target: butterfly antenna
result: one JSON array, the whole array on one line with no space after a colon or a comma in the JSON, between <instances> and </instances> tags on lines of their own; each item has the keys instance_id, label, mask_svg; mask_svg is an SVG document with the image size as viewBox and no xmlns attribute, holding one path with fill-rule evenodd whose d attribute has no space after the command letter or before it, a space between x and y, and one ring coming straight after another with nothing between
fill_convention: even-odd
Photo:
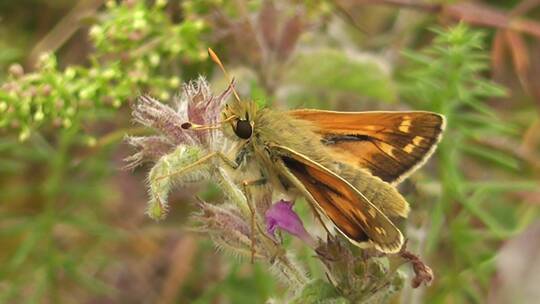
<instances>
[{"instance_id":1,"label":"butterfly antenna","mask_svg":"<svg viewBox=\"0 0 540 304\"><path fill-rule=\"evenodd\" d=\"M210 48L208 48L208 52L211 59L218 65L229 82L232 84L233 80L228 73L225 68L221 61L215 52ZM232 90L234 95L238 102L239 101L240 103L241 100L235 88L234 89L234 85L232 85Z\"/></svg>"},{"instance_id":2,"label":"butterfly antenna","mask_svg":"<svg viewBox=\"0 0 540 304\"><path fill-rule=\"evenodd\" d=\"M187 130L189 129L194 130L207 130L216 129L220 128L221 125L234 119L238 117L233 115L226 119L215 124L207 125L201 125L190 122L189 121L181 124L181 128Z\"/></svg>"}]
</instances>

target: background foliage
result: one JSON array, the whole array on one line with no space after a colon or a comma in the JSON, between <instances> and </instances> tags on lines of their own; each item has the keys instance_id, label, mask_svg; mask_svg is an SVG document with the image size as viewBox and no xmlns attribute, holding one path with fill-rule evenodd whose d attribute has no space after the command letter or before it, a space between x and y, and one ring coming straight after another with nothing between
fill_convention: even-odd
<instances>
[{"instance_id":1,"label":"background foliage","mask_svg":"<svg viewBox=\"0 0 540 304\"><path fill-rule=\"evenodd\" d=\"M207 59L206 47L214 47L237 80L241 95L275 107L313 107L338 110L386 110L421 109L441 112L448 117L447 132L433 160L400 187L414 208L407 226L409 248L421 255L435 271L433 286L404 290L393 299L405 303L505 303L507 299L531 304L539 294L531 286L538 286L539 263L520 264L519 260L539 261L539 212L540 124L538 118L540 98L538 51L540 32L538 1L438 1L439 5L412 1L307 1L303 2L237 1L57 1L27 0L0 2L0 254L0 302L37 303L186 303L252 303L282 296L284 288L272 278L264 267L218 254L207 239L184 229L189 213L194 210L191 194L198 193L209 201L220 201L220 195L211 184L178 191L171 198L171 214L165 222L157 223L145 218L145 168L132 172L121 170L130 149L121 141L126 134L137 135L149 132L132 125L129 106L142 91L166 101L179 92L180 84L201 74L211 78L216 93L226 86L224 78ZM322 271L306 249L291 241L317 274Z\"/></svg>"}]
</instances>

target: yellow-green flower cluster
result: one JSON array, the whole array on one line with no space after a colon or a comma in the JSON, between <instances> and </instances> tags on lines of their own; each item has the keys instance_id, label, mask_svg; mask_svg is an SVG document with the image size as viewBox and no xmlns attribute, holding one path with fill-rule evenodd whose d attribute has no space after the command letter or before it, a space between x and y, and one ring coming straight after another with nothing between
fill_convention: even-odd
<instances>
[{"instance_id":1,"label":"yellow-green flower cluster","mask_svg":"<svg viewBox=\"0 0 540 304\"><path fill-rule=\"evenodd\" d=\"M10 67L6 82L0 85L0 131L17 132L21 141L26 140L34 130L41 128L68 128L77 127L83 122L91 122L109 115L143 90L168 101L170 93L177 90L181 80L178 76L185 63L196 63L206 58L205 48L200 43L200 35L206 30L203 21L192 18L175 23L165 9L168 1L157 1L151 5L144 1L136 1L123 1L120 5L113 1L107 2L106 8L89 31L89 35L95 47L95 52L91 55L89 64L85 66L73 65L62 68L55 55L50 53L42 54L34 71L26 73L20 65L15 64Z\"/></svg>"}]
</instances>

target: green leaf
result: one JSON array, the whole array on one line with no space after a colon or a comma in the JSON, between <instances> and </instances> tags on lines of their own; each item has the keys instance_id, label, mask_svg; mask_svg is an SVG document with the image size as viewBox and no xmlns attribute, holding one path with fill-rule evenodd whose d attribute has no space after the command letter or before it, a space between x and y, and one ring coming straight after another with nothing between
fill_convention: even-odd
<instances>
[{"instance_id":1,"label":"green leaf","mask_svg":"<svg viewBox=\"0 0 540 304\"><path fill-rule=\"evenodd\" d=\"M44 232L38 228L40 227L33 227L31 228L21 244L17 249L8 264L9 269L14 269L22 265L32 253L34 249L38 244Z\"/></svg>"},{"instance_id":2,"label":"green leaf","mask_svg":"<svg viewBox=\"0 0 540 304\"><path fill-rule=\"evenodd\" d=\"M298 297L290 303L296 304L307 303L326 303L345 304L350 303L348 300L340 296L338 290L333 286L327 282L322 280L315 280L306 285Z\"/></svg>"},{"instance_id":3,"label":"green leaf","mask_svg":"<svg viewBox=\"0 0 540 304\"><path fill-rule=\"evenodd\" d=\"M388 102L393 102L397 100L396 87L391 78L388 72L384 70L379 61L373 56L351 56L341 51L330 49L321 49L316 51L300 53L298 56L294 58L289 66L285 79L290 84L303 86L305 90L312 91L319 93L350 93L375 99Z\"/></svg>"},{"instance_id":4,"label":"green leaf","mask_svg":"<svg viewBox=\"0 0 540 304\"><path fill-rule=\"evenodd\" d=\"M475 156L492 162L499 165L504 168L517 171L521 170L521 163L513 157L506 154L502 152L476 145L468 145L463 147L463 150L468 153Z\"/></svg>"}]
</instances>

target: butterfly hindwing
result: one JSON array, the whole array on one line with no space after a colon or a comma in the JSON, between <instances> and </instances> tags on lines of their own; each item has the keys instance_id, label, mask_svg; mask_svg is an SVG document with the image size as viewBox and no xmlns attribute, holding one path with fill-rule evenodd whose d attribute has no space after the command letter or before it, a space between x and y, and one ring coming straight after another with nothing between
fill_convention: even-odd
<instances>
[{"instance_id":1,"label":"butterfly hindwing","mask_svg":"<svg viewBox=\"0 0 540 304\"><path fill-rule=\"evenodd\" d=\"M399 251L403 243L403 236L397 227L374 205L363 195L348 182L331 171L311 160L301 154L283 146L273 145L269 149L279 164L281 174L294 184L319 211L332 221L339 231L354 243L358 244L369 243L382 252L393 253Z\"/></svg>"},{"instance_id":2,"label":"butterfly hindwing","mask_svg":"<svg viewBox=\"0 0 540 304\"><path fill-rule=\"evenodd\" d=\"M312 122L317 133L321 135L321 141L332 150L332 154L339 161L366 168L374 175L389 183L398 183L420 166L429 158L440 139L445 123L444 116L435 113L418 111L402 112L343 112L303 109L288 112L295 117Z\"/></svg>"}]
</instances>

